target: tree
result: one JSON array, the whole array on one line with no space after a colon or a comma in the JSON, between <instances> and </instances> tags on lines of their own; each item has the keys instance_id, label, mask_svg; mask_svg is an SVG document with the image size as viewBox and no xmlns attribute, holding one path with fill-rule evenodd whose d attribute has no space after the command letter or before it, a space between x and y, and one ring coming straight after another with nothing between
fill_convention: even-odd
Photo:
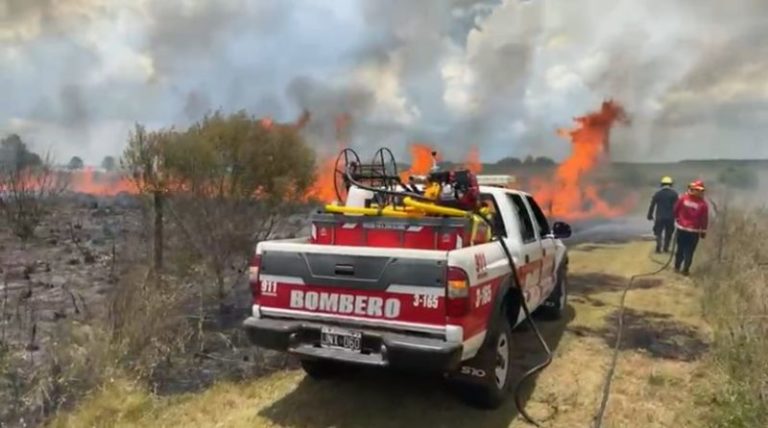
<instances>
[{"instance_id":1,"label":"tree","mask_svg":"<svg viewBox=\"0 0 768 428\"><path fill-rule=\"evenodd\" d=\"M533 162L535 165L542 166L552 166L556 164L554 160L548 157L542 156L538 157L537 156Z\"/></svg>"},{"instance_id":2,"label":"tree","mask_svg":"<svg viewBox=\"0 0 768 428\"><path fill-rule=\"evenodd\" d=\"M206 117L183 132L168 130L149 132L138 126L124 154L124 163L148 192L153 185L161 187L166 195L171 218L183 233L188 244L206 264L215 278L219 298L223 298L228 291L225 282L227 270L235 264L244 268L256 242L268 237L291 205L303 200L306 191L314 180L314 153L305 143L293 124L264 127L260 120L243 112L230 115L214 114Z\"/></svg>"},{"instance_id":3,"label":"tree","mask_svg":"<svg viewBox=\"0 0 768 428\"><path fill-rule=\"evenodd\" d=\"M83 168L84 167L84 163L82 159L77 156L73 156L70 160L67 166L68 170L79 170Z\"/></svg>"},{"instance_id":4,"label":"tree","mask_svg":"<svg viewBox=\"0 0 768 428\"><path fill-rule=\"evenodd\" d=\"M532 165L534 162L534 157L530 155L528 155L523 162L523 164L528 165Z\"/></svg>"},{"instance_id":5,"label":"tree","mask_svg":"<svg viewBox=\"0 0 768 428\"><path fill-rule=\"evenodd\" d=\"M6 169L10 168L17 169L23 169L29 166L42 165L42 160L38 154L30 152L27 146L22 140L20 136L16 134L12 134L0 141L0 169Z\"/></svg>"},{"instance_id":6,"label":"tree","mask_svg":"<svg viewBox=\"0 0 768 428\"><path fill-rule=\"evenodd\" d=\"M117 163L114 157L112 156L105 156L102 161L101 165L103 169L109 172L113 171L117 168Z\"/></svg>"},{"instance_id":7,"label":"tree","mask_svg":"<svg viewBox=\"0 0 768 428\"><path fill-rule=\"evenodd\" d=\"M129 172L137 188L144 194L151 194L153 198L154 224L153 242L154 246L154 266L155 274L160 275L163 265L164 231L164 193L167 189L163 176L162 165L163 157L162 148L168 144L173 138L178 138L178 134L174 129L149 132L140 124L136 124L134 129L129 136L129 141L121 160L121 167Z\"/></svg>"},{"instance_id":8,"label":"tree","mask_svg":"<svg viewBox=\"0 0 768 428\"><path fill-rule=\"evenodd\" d=\"M556 164L554 160L548 157L543 156L535 157L531 155L527 155L523 162L524 165L537 166L552 166Z\"/></svg>"},{"instance_id":9,"label":"tree","mask_svg":"<svg viewBox=\"0 0 768 428\"><path fill-rule=\"evenodd\" d=\"M16 135L11 135L0 142L0 209L15 234L21 239L26 241L34 236L36 229L49 213L51 205L57 196L65 190L67 182L64 176L56 174L53 168L53 162L49 156L42 158L37 154L29 152L25 143Z\"/></svg>"},{"instance_id":10,"label":"tree","mask_svg":"<svg viewBox=\"0 0 768 428\"><path fill-rule=\"evenodd\" d=\"M496 162L496 165L502 167L517 167L521 165L522 165L522 161L518 158L512 157L505 157Z\"/></svg>"}]
</instances>

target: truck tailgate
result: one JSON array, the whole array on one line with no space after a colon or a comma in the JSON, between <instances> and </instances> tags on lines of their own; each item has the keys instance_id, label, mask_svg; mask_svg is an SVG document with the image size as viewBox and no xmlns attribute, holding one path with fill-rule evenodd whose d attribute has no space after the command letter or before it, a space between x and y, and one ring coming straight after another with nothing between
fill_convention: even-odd
<instances>
[{"instance_id":1,"label":"truck tailgate","mask_svg":"<svg viewBox=\"0 0 768 428\"><path fill-rule=\"evenodd\" d=\"M445 327L445 307L446 251L316 245L291 241L272 241L262 243L256 251L261 256L259 282L260 284L259 309L261 316L325 321L435 333Z\"/></svg>"}]
</instances>

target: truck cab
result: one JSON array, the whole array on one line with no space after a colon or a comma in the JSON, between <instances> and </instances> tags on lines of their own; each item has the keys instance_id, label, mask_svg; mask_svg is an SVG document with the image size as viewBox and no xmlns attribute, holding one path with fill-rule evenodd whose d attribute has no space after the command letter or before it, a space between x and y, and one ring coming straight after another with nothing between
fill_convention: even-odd
<instances>
[{"instance_id":1,"label":"truck cab","mask_svg":"<svg viewBox=\"0 0 768 428\"><path fill-rule=\"evenodd\" d=\"M568 253L561 239L570 236L570 227L564 223L550 223L532 195L499 185L480 185L480 198L486 207L491 239L479 239L483 231L468 219L439 217L405 218L318 213L313 216L311 237L262 242L257 246L250 273L254 312L243 325L254 344L296 355L309 375L320 378L344 372L354 365L406 368L443 373L451 380L473 390L472 402L489 408L500 405L510 384L510 349L514 345L510 330L525 319L522 303L547 318L558 318L566 306ZM347 198L347 206L362 207L371 196L366 190L351 188ZM515 264L513 270L499 241L503 239Z\"/></svg>"}]
</instances>

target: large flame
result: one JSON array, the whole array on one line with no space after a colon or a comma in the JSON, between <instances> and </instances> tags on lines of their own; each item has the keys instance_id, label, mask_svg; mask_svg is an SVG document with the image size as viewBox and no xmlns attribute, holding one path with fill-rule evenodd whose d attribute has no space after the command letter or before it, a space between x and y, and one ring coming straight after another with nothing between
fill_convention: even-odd
<instances>
[{"instance_id":1,"label":"large flame","mask_svg":"<svg viewBox=\"0 0 768 428\"><path fill-rule=\"evenodd\" d=\"M600 188L590 180L590 172L609 161L610 131L615 123L628 123L625 111L617 102L605 101L600 110L574 119L578 126L571 130L560 130L559 134L571 140L572 153L564 162L559 165L553 178L531 180L531 186L536 198L545 210L555 217L573 220L592 218L606 218L624 215L632 209L636 201L634 197L630 196L616 204L608 203L601 194Z\"/></svg>"},{"instance_id":2,"label":"large flame","mask_svg":"<svg viewBox=\"0 0 768 428\"><path fill-rule=\"evenodd\" d=\"M411 162L410 169L406 171L403 171L402 175L406 177L417 175L427 175L433 167L435 160L432 154L435 151L434 148L424 143L419 143L417 142L410 145L409 149L411 156ZM437 160L441 160L438 153Z\"/></svg>"},{"instance_id":3,"label":"large flame","mask_svg":"<svg viewBox=\"0 0 768 428\"><path fill-rule=\"evenodd\" d=\"M337 199L335 188L336 170L336 156L333 157L327 158L319 162L314 184L312 185L307 193L307 199L312 199L327 203L335 202Z\"/></svg>"}]
</instances>

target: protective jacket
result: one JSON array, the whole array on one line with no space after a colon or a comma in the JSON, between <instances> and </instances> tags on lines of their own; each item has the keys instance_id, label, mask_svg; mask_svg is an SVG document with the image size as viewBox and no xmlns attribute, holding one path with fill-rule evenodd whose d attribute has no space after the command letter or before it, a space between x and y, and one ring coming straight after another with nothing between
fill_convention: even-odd
<instances>
[{"instance_id":1,"label":"protective jacket","mask_svg":"<svg viewBox=\"0 0 768 428\"><path fill-rule=\"evenodd\" d=\"M699 233L706 232L708 225L708 206L706 201L702 198L687 193L680 197L674 207L674 211L676 227L680 230Z\"/></svg>"},{"instance_id":2,"label":"protective jacket","mask_svg":"<svg viewBox=\"0 0 768 428\"><path fill-rule=\"evenodd\" d=\"M671 220L675 218L674 211L675 204L678 199L678 193L670 187L664 187L656 192L653 196L648 211L648 218L649 220L654 218L654 210L655 212L655 217L656 221Z\"/></svg>"}]
</instances>

